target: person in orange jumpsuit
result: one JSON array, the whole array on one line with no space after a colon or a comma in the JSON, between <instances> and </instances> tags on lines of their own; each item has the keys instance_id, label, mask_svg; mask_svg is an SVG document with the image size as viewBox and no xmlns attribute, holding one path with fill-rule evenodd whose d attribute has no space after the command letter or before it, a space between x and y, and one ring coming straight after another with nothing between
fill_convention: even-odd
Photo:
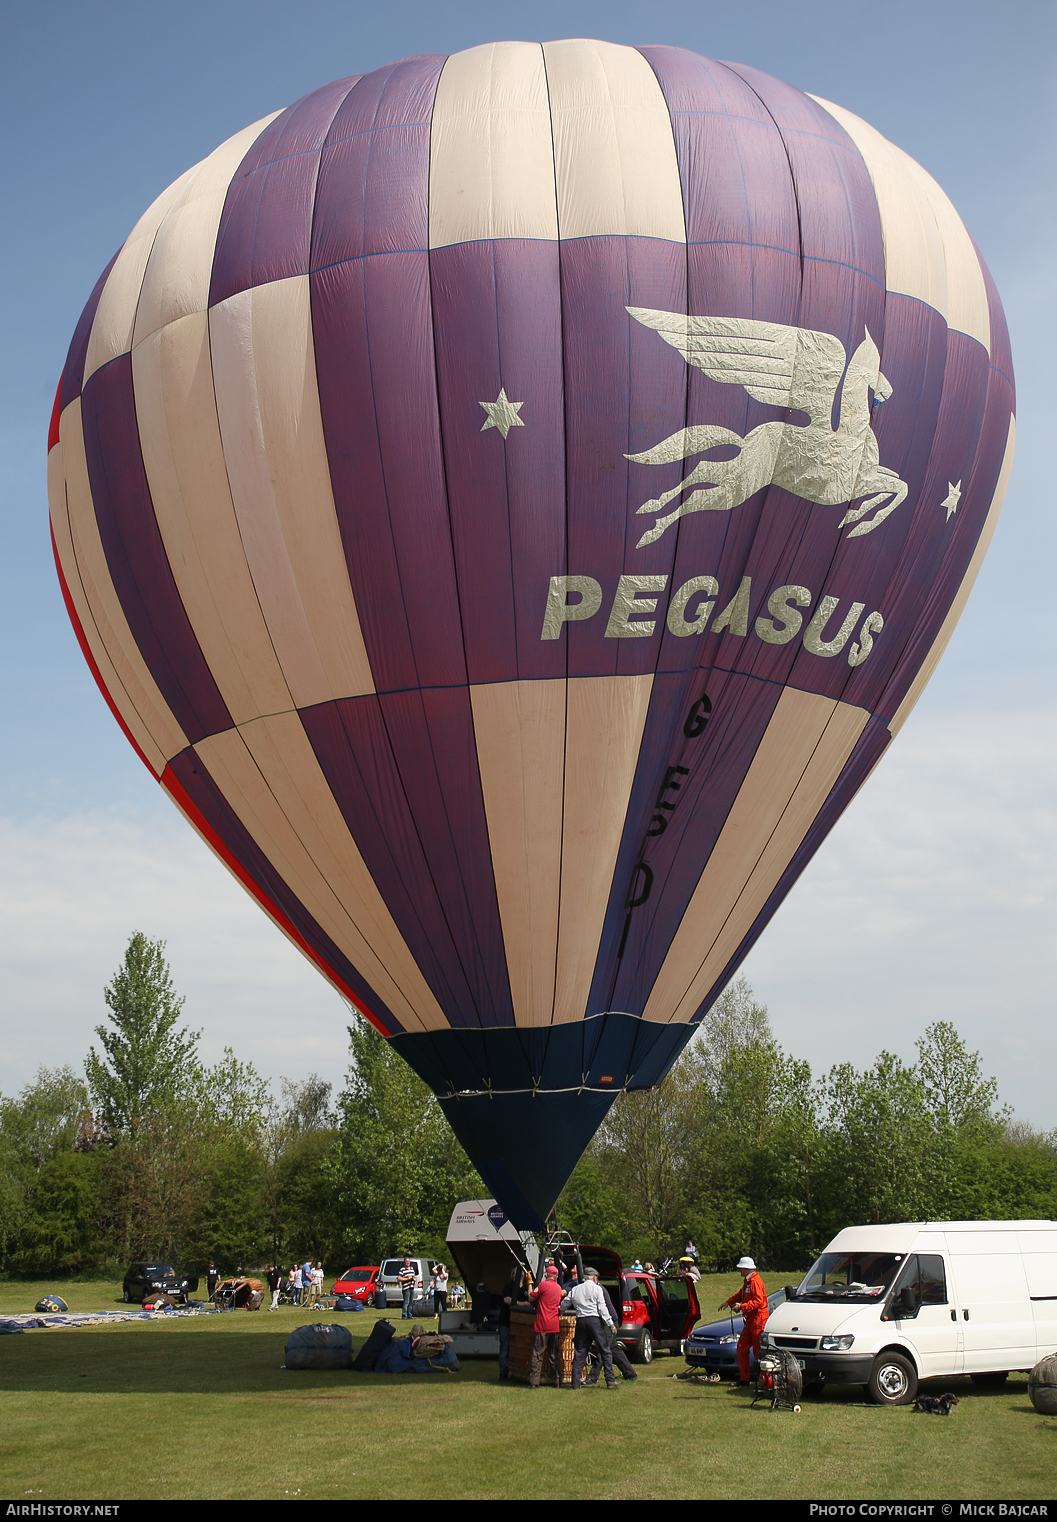
<instances>
[{"instance_id":1,"label":"person in orange jumpsuit","mask_svg":"<svg viewBox=\"0 0 1057 1522\"><path fill-rule=\"evenodd\" d=\"M750 1352L758 1361L760 1349L760 1338L768 1318L767 1294L762 1280L751 1257L745 1256L738 1261L737 1268L743 1278L742 1287L718 1308L738 1308L745 1320L738 1340L737 1351L740 1385L750 1384Z\"/></svg>"}]
</instances>

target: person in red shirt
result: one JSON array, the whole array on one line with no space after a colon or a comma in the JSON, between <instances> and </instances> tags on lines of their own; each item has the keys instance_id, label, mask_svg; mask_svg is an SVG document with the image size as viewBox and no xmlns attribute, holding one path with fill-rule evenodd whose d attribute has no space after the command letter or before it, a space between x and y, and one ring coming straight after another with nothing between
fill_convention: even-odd
<instances>
[{"instance_id":1,"label":"person in red shirt","mask_svg":"<svg viewBox=\"0 0 1057 1522\"><path fill-rule=\"evenodd\" d=\"M760 1338L768 1317L767 1293L752 1257L745 1256L738 1261L737 1268L743 1278L743 1285L734 1295L720 1305L719 1309L738 1307L744 1319L743 1329L738 1339L737 1352L740 1385L750 1384L750 1352L758 1361L760 1349Z\"/></svg>"},{"instance_id":2,"label":"person in red shirt","mask_svg":"<svg viewBox=\"0 0 1057 1522\"><path fill-rule=\"evenodd\" d=\"M549 1350L551 1382L555 1388L559 1388L563 1375L560 1348L560 1325L558 1308L563 1297L563 1291L559 1285L557 1268L552 1264L546 1271L545 1278L529 1292L529 1297L536 1305L533 1342L529 1376L529 1388L539 1388L544 1352Z\"/></svg>"}]
</instances>

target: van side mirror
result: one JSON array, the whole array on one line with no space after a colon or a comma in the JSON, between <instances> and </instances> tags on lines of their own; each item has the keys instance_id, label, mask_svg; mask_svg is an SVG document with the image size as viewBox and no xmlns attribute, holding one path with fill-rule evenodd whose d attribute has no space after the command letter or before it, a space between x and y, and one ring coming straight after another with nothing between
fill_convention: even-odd
<instances>
[{"instance_id":1,"label":"van side mirror","mask_svg":"<svg viewBox=\"0 0 1057 1522\"><path fill-rule=\"evenodd\" d=\"M797 1299L797 1287L792 1285L785 1285L784 1290L785 1296L787 1301L792 1301Z\"/></svg>"},{"instance_id":2,"label":"van side mirror","mask_svg":"<svg viewBox=\"0 0 1057 1522\"><path fill-rule=\"evenodd\" d=\"M918 1313L919 1303L914 1287L909 1285L901 1289L889 1302L881 1319L886 1320L897 1320L914 1319Z\"/></svg>"}]
</instances>

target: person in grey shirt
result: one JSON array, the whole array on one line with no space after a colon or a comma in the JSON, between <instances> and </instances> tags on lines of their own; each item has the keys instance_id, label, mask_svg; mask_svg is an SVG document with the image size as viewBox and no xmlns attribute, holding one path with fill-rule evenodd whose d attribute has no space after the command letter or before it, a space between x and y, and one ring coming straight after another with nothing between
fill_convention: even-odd
<instances>
[{"instance_id":1,"label":"person in grey shirt","mask_svg":"<svg viewBox=\"0 0 1057 1522\"><path fill-rule=\"evenodd\" d=\"M580 1389L583 1369L592 1345L596 1347L601 1358L607 1389L617 1389L607 1328L611 1328L613 1324L598 1282L597 1269L586 1268L584 1282L572 1288L561 1305L562 1310L572 1309L576 1318L571 1385L572 1390Z\"/></svg>"},{"instance_id":2,"label":"person in grey shirt","mask_svg":"<svg viewBox=\"0 0 1057 1522\"><path fill-rule=\"evenodd\" d=\"M624 1349L617 1338L617 1314L612 1300L606 1287L600 1284L600 1290L611 1318L611 1325L603 1329L609 1343L615 1370L619 1369L623 1379L633 1381L638 1378ZM597 1358L590 1358L583 1383L588 1387L596 1385L600 1371L600 1366Z\"/></svg>"}]
</instances>

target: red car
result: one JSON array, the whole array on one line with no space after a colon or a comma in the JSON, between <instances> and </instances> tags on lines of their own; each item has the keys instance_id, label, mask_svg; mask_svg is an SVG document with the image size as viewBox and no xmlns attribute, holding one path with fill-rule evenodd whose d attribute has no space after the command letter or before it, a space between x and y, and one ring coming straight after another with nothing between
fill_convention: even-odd
<instances>
[{"instance_id":1,"label":"red car","mask_svg":"<svg viewBox=\"0 0 1057 1522\"><path fill-rule=\"evenodd\" d=\"M701 1314L694 1281L684 1278L625 1272L622 1278L623 1293L622 1322L617 1336L633 1361L649 1363L655 1351L665 1349L673 1353L681 1352L683 1339L689 1337Z\"/></svg>"},{"instance_id":2,"label":"red car","mask_svg":"<svg viewBox=\"0 0 1057 1522\"><path fill-rule=\"evenodd\" d=\"M367 1303L373 1300L381 1265L352 1267L347 1269L343 1275L335 1281L332 1294L337 1295L349 1296Z\"/></svg>"},{"instance_id":3,"label":"red car","mask_svg":"<svg viewBox=\"0 0 1057 1522\"><path fill-rule=\"evenodd\" d=\"M633 1362L650 1363L656 1351L665 1350L678 1354L684 1339L690 1335L701 1315L694 1280L674 1276L660 1276L624 1270L619 1256L613 1250L584 1246L579 1249L583 1265L597 1267L602 1282L620 1313L621 1323L617 1330L618 1339ZM570 1268L572 1255L567 1251L562 1255Z\"/></svg>"}]
</instances>

